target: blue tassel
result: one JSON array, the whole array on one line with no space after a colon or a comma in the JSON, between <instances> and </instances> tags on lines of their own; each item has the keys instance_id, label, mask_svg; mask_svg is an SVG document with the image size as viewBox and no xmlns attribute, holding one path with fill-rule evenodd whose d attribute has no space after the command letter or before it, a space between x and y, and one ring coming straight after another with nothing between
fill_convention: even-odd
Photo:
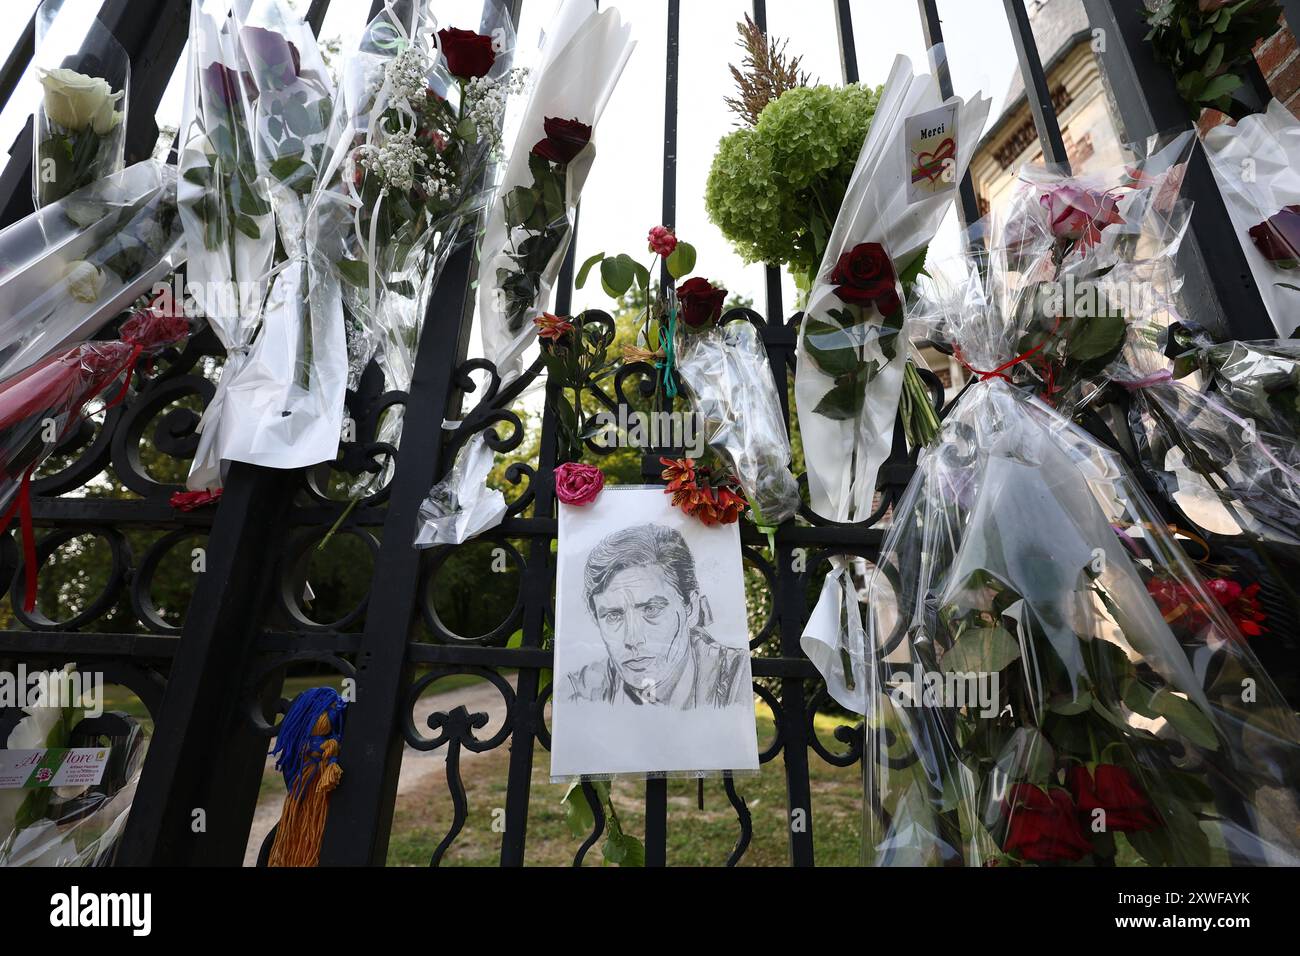
<instances>
[{"instance_id":1,"label":"blue tassel","mask_svg":"<svg viewBox=\"0 0 1300 956\"><path fill-rule=\"evenodd\" d=\"M300 792L317 772L321 756L321 747L327 738L341 739L347 702L333 689L328 687L318 687L301 692L293 701L280 725L275 746L270 755L279 755L275 766L283 775L287 789L293 794ZM319 716L328 711L331 733L319 736L313 732Z\"/></svg>"}]
</instances>

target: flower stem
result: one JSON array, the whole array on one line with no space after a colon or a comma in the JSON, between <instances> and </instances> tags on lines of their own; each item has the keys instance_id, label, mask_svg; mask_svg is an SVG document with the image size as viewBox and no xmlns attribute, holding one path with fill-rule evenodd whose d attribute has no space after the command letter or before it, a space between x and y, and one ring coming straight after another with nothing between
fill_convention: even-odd
<instances>
[{"instance_id":1,"label":"flower stem","mask_svg":"<svg viewBox=\"0 0 1300 956\"><path fill-rule=\"evenodd\" d=\"M909 360L905 363L903 389L900 404L906 436L909 444L914 448L926 446L933 442L940 430L941 424L932 405L930 390L922 379L913 361Z\"/></svg>"}]
</instances>

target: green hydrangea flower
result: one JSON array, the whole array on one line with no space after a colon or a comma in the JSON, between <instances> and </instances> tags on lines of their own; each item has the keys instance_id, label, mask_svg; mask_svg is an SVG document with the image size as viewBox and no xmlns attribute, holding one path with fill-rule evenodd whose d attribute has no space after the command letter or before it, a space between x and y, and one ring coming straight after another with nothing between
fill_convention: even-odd
<instances>
[{"instance_id":1,"label":"green hydrangea flower","mask_svg":"<svg viewBox=\"0 0 1300 956\"><path fill-rule=\"evenodd\" d=\"M763 109L756 127L737 129L721 139L706 185L706 210L745 261L788 265L797 278L805 278L815 272L880 97L881 89L852 85L844 87L817 86L790 90Z\"/></svg>"}]
</instances>

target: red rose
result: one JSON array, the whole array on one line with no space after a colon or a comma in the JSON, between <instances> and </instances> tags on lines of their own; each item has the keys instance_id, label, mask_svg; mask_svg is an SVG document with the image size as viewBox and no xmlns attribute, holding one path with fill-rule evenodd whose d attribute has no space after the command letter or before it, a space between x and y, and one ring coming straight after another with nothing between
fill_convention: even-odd
<instances>
[{"instance_id":1,"label":"red rose","mask_svg":"<svg viewBox=\"0 0 1300 956\"><path fill-rule=\"evenodd\" d=\"M1075 861L1092 852L1093 848L1080 826L1076 807L1066 791L1056 788L1046 791L1030 784L1016 784L1002 807L1003 815L1009 817L1003 848L1007 853L1013 853L1030 862Z\"/></svg>"},{"instance_id":2,"label":"red rose","mask_svg":"<svg viewBox=\"0 0 1300 956\"><path fill-rule=\"evenodd\" d=\"M285 89L294 83L301 71L301 59L297 48L281 34L275 31L249 25L241 30L241 41L253 68L257 89Z\"/></svg>"},{"instance_id":3,"label":"red rose","mask_svg":"<svg viewBox=\"0 0 1300 956\"><path fill-rule=\"evenodd\" d=\"M567 120L548 116L544 121L545 138L537 143L531 153L561 165L567 164L581 152L591 140L592 128L574 118Z\"/></svg>"},{"instance_id":4,"label":"red rose","mask_svg":"<svg viewBox=\"0 0 1300 956\"><path fill-rule=\"evenodd\" d=\"M1130 773L1124 768L1114 765L1100 764L1091 774L1082 764L1071 767L1067 774L1067 783L1085 824L1089 826L1094 810L1101 809L1105 812L1104 825L1107 831L1135 832L1156 829L1161 825L1150 803Z\"/></svg>"},{"instance_id":5,"label":"red rose","mask_svg":"<svg viewBox=\"0 0 1300 956\"><path fill-rule=\"evenodd\" d=\"M1260 585L1255 583L1244 588L1238 583L1230 579L1219 578L1206 581L1206 588L1219 604L1233 620L1241 634L1248 636L1258 636L1266 630L1261 626L1267 619L1267 615L1260 606L1258 596Z\"/></svg>"},{"instance_id":6,"label":"red rose","mask_svg":"<svg viewBox=\"0 0 1300 956\"><path fill-rule=\"evenodd\" d=\"M701 328L716 322L720 317L727 293L725 288L715 287L706 279L698 276L685 280L676 290L682 319L690 327Z\"/></svg>"},{"instance_id":7,"label":"red rose","mask_svg":"<svg viewBox=\"0 0 1300 956\"><path fill-rule=\"evenodd\" d=\"M554 471L557 498L564 503L572 505L584 505L594 500L603 488L604 476L599 468L591 465L569 462L558 466Z\"/></svg>"},{"instance_id":8,"label":"red rose","mask_svg":"<svg viewBox=\"0 0 1300 956\"><path fill-rule=\"evenodd\" d=\"M455 76L462 79L481 78L489 72L494 64L496 55L493 46L491 37L466 30L448 28L438 31L439 44L447 63L449 71Z\"/></svg>"},{"instance_id":9,"label":"red rose","mask_svg":"<svg viewBox=\"0 0 1300 956\"><path fill-rule=\"evenodd\" d=\"M830 281L836 285L835 293L843 301L850 304L865 305L874 303L883 315L890 315L898 311L900 304L892 262L880 243L861 243L840 256L830 275Z\"/></svg>"},{"instance_id":10,"label":"red rose","mask_svg":"<svg viewBox=\"0 0 1300 956\"><path fill-rule=\"evenodd\" d=\"M1285 207L1265 221L1249 229L1249 234L1260 254L1281 268L1294 268L1300 260L1300 205L1291 205Z\"/></svg>"}]
</instances>

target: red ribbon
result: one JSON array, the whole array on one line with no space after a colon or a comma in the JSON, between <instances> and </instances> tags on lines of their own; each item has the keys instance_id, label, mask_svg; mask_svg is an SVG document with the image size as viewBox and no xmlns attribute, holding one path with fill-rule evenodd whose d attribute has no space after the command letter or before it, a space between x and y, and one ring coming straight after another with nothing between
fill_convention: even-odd
<instances>
[{"instance_id":1,"label":"red ribbon","mask_svg":"<svg viewBox=\"0 0 1300 956\"><path fill-rule=\"evenodd\" d=\"M1021 362L1026 361L1044 349L1059 328L1061 319L1059 317L1046 338L1036 346L1007 361L990 371L983 371L975 368L964 360L960 346L954 348L954 356L967 371L978 377L980 381L986 381L992 378L1000 378L1012 384L1012 380L1005 372ZM1049 375L1048 388L1052 388L1049 363Z\"/></svg>"},{"instance_id":2,"label":"red ribbon","mask_svg":"<svg viewBox=\"0 0 1300 956\"><path fill-rule=\"evenodd\" d=\"M25 592L23 608L29 614L34 610L37 594L37 579L38 575L37 554L32 517L30 489L32 474L39 462L32 465L25 471L17 494L0 519L0 535L7 530L15 514L19 515L24 558ZM143 351L143 345L136 343L133 348L124 367L125 381L115 396L105 405L104 410L108 411L122 402L127 396L135 367Z\"/></svg>"},{"instance_id":3,"label":"red ribbon","mask_svg":"<svg viewBox=\"0 0 1300 956\"><path fill-rule=\"evenodd\" d=\"M34 610L36 598L37 580L36 548L32 520L30 497L30 482L34 464L25 471L17 494L0 519L0 534L7 530L16 512L19 513L24 555L24 565L26 585L23 609L29 613Z\"/></svg>"}]
</instances>

